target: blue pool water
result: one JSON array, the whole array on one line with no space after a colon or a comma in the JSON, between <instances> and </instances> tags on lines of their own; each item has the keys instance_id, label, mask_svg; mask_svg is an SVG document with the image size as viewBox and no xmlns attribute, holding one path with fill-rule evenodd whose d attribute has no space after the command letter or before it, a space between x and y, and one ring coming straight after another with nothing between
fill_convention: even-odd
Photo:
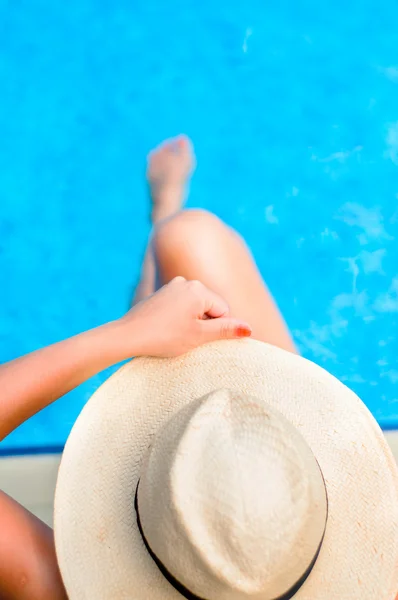
<instances>
[{"instance_id":1,"label":"blue pool water","mask_svg":"<svg viewBox=\"0 0 398 600\"><path fill-rule=\"evenodd\" d=\"M398 424L398 243L398 49L396 29L398 9L395 1L334 1L326 6L314 0L282 0L270 7L261 0L238 1L146 0L107 2L99 0L17 0L0 2L0 360L7 360L121 315L125 310L138 275L149 227L144 171L146 151L163 138L184 131L194 139L199 164L188 204L213 210L246 237L304 355L332 371L361 396L384 427ZM105 376L99 375L24 425L1 445L2 452L62 445L81 407Z\"/></svg>"}]
</instances>

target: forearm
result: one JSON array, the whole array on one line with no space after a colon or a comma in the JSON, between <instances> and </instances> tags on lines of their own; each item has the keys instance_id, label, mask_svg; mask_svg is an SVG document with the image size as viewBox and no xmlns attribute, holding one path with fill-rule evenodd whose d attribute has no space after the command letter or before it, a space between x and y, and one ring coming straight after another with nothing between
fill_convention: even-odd
<instances>
[{"instance_id":1,"label":"forearm","mask_svg":"<svg viewBox=\"0 0 398 600\"><path fill-rule=\"evenodd\" d=\"M112 365L128 357L119 351L117 336L119 331L113 323L92 330L45 348L0 366L0 441L23 422L30 417L95 374Z\"/></svg>"}]
</instances>

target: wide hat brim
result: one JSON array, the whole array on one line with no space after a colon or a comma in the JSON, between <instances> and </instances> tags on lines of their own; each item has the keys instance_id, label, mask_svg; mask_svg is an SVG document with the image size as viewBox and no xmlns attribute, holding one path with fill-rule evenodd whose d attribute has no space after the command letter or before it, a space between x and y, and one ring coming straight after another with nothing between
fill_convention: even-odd
<instances>
[{"instance_id":1,"label":"wide hat brim","mask_svg":"<svg viewBox=\"0 0 398 600\"><path fill-rule=\"evenodd\" d=\"M398 476L395 462L380 429L366 407L356 395L326 371L309 361L266 344L250 340L216 342L196 349L184 356L172 359L138 358L123 366L97 390L82 411L68 439L62 459L57 482L54 517L56 550L62 577L70 600L182 600L181 596L163 576L147 551L137 527L134 499L142 460L156 432L177 411L191 401L217 389L228 388L262 399L277 409L297 427L311 448L319 464L326 482L329 512L325 535L320 553L309 577L294 597L300 600L393 600L398 589Z\"/></svg>"}]
</instances>

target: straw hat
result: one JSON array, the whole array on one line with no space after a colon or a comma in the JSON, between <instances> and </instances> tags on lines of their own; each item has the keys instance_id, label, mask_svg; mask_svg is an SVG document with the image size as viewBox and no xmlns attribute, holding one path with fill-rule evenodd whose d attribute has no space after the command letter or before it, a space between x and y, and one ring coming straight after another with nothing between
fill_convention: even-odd
<instances>
[{"instance_id":1,"label":"straw hat","mask_svg":"<svg viewBox=\"0 0 398 600\"><path fill-rule=\"evenodd\" d=\"M60 569L70 600L200 600L392 600L398 590L398 475L394 460L373 417L357 396L321 368L300 357L253 340L215 342L175 359L139 358L122 367L93 396L80 415L67 442L58 477L55 506L55 542Z\"/></svg>"}]
</instances>

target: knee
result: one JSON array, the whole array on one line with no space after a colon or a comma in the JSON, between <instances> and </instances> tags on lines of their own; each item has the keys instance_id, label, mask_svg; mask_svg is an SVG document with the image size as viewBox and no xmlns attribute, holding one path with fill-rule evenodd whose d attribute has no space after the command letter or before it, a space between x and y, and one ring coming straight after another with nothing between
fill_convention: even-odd
<instances>
[{"instance_id":1,"label":"knee","mask_svg":"<svg viewBox=\"0 0 398 600\"><path fill-rule=\"evenodd\" d=\"M157 255L163 255L168 252L185 251L191 247L200 244L211 244L211 239L216 239L219 235L221 230L226 227L218 217L208 211L200 209L191 209L182 211L169 219L159 224L155 230L153 240L155 251Z\"/></svg>"}]
</instances>

